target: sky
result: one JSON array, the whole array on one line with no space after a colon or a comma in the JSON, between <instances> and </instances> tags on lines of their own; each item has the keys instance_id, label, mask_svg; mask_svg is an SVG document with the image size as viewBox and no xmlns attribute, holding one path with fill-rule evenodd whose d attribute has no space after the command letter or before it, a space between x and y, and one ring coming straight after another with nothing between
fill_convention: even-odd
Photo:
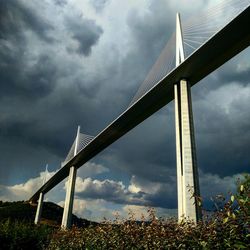
<instances>
[{"instance_id":1,"label":"sky","mask_svg":"<svg viewBox=\"0 0 250 250\"><path fill-rule=\"evenodd\" d=\"M28 200L42 184L45 177L49 179L60 166L71 146L76 134L77 126L81 125L81 133L96 135L126 109L135 94L175 29L175 17L177 10L184 17L190 17L220 1L210 0L136 0L41 0L0 0L0 201ZM138 218L150 207L156 207L158 217L176 216L177 211L174 106L171 102L91 160L78 170L75 190L74 213L84 218L99 221L104 217L112 219L117 211L124 218L131 208ZM201 194L207 207L211 207L211 198L217 194L235 190L236 181L242 173L249 172L250 162L250 65L249 61L250 49L248 48L191 88L192 95L196 144ZM45 195L45 199L63 206L65 197L65 180ZM47 163L49 173L44 172Z\"/></svg>"}]
</instances>

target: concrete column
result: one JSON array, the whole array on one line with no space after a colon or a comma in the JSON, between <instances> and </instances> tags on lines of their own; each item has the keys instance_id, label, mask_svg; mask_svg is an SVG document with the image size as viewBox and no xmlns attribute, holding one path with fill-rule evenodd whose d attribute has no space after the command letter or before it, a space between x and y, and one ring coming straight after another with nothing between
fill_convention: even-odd
<instances>
[{"instance_id":1,"label":"concrete column","mask_svg":"<svg viewBox=\"0 0 250 250\"><path fill-rule=\"evenodd\" d=\"M42 211L43 203L44 195L41 191L38 202L37 207L35 218L35 219L34 223L37 224L40 222L41 215Z\"/></svg>"},{"instance_id":2,"label":"concrete column","mask_svg":"<svg viewBox=\"0 0 250 250\"><path fill-rule=\"evenodd\" d=\"M66 229L70 228L72 223L72 214L74 199L75 183L76 179L77 169L75 166L71 166L69 173L68 182L67 186L65 202L63 216L62 221L61 228ZM78 126L77 133L75 141L74 156L77 154L78 150L79 139L80 133L80 126Z\"/></svg>"},{"instance_id":3,"label":"concrete column","mask_svg":"<svg viewBox=\"0 0 250 250\"><path fill-rule=\"evenodd\" d=\"M190 84L185 80L181 80L180 83L176 84L174 88L175 92L175 109L176 117L175 115L176 131L176 146L177 168L177 180L178 202L178 220L180 221L184 218L192 220L196 223L201 217L201 208L198 206L197 201L193 196L194 195L200 196L199 186L197 165L195 144L194 131L191 97Z\"/></svg>"},{"instance_id":4,"label":"concrete column","mask_svg":"<svg viewBox=\"0 0 250 250\"><path fill-rule=\"evenodd\" d=\"M72 219L72 214L74 199L74 195L76 176L77 170L73 165L70 169L68 181L66 195L64 209L62 221L61 227L65 229L67 229L71 227Z\"/></svg>"},{"instance_id":5,"label":"concrete column","mask_svg":"<svg viewBox=\"0 0 250 250\"><path fill-rule=\"evenodd\" d=\"M180 106L180 98L179 93L180 95L179 85L175 84L174 86L175 104L175 119L176 139L176 155L177 175L177 192L178 212L178 218L179 222L184 215L183 200L183 180L182 161L182 151L181 134L181 130L180 111L181 113Z\"/></svg>"}]
</instances>

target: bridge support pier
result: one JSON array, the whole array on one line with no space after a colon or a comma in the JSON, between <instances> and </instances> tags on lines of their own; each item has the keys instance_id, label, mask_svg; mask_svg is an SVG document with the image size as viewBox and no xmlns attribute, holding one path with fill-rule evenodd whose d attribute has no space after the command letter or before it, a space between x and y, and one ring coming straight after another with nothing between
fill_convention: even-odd
<instances>
[{"instance_id":1,"label":"bridge support pier","mask_svg":"<svg viewBox=\"0 0 250 250\"><path fill-rule=\"evenodd\" d=\"M65 202L63 215L61 227L64 229L67 229L71 227L72 221L72 214L74 199L74 194L76 177L77 169L73 165L70 169L66 193L66 197Z\"/></svg>"},{"instance_id":2,"label":"bridge support pier","mask_svg":"<svg viewBox=\"0 0 250 250\"><path fill-rule=\"evenodd\" d=\"M179 83L175 84L174 88L175 100L175 115L176 135L177 179L178 205L178 221L182 221L184 218L192 220L196 223L201 217L201 209L195 196L200 196L198 174L196 155L194 132L193 117L191 99L191 92L190 85L186 80L182 79Z\"/></svg>"},{"instance_id":3,"label":"bridge support pier","mask_svg":"<svg viewBox=\"0 0 250 250\"><path fill-rule=\"evenodd\" d=\"M65 202L62 220L61 228L66 229L70 228L72 223L72 214L74 199L75 184L76 180L77 169L75 166L71 166L69 173L68 182L67 186ZM78 150L79 139L80 131L80 126L78 126L77 133L75 141L74 156L77 154Z\"/></svg>"},{"instance_id":4,"label":"bridge support pier","mask_svg":"<svg viewBox=\"0 0 250 250\"><path fill-rule=\"evenodd\" d=\"M38 202L37 207L35 218L34 223L37 224L40 222L42 210L44 197L44 195L41 191Z\"/></svg>"}]
</instances>

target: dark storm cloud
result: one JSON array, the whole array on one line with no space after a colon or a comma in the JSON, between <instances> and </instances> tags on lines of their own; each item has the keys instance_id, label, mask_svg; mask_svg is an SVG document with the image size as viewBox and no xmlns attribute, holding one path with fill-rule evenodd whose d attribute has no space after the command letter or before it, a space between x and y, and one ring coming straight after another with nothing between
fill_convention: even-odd
<instances>
[{"instance_id":1,"label":"dark storm cloud","mask_svg":"<svg viewBox=\"0 0 250 250\"><path fill-rule=\"evenodd\" d=\"M240 61L238 67L235 68L235 64L231 63L228 63L228 64L224 69L219 72L218 77L219 78L218 80L223 82L226 84L233 82L237 82L237 83L245 85L250 83L250 65L247 63L245 63L241 64Z\"/></svg>"},{"instance_id":2,"label":"dark storm cloud","mask_svg":"<svg viewBox=\"0 0 250 250\"><path fill-rule=\"evenodd\" d=\"M29 42L25 34L28 30L46 42L52 41L46 32L52 29L52 26L43 21L37 14L32 12L28 7L23 5L18 1L1 1L0 8L0 72L1 120L1 142L4 143L1 151L6 153L1 156L1 177L8 182L8 175L10 171L16 169L18 172L17 177L21 173L20 169L24 170L23 161L27 156L23 150L25 147L28 153L31 145L40 148L37 144L32 143L31 138L35 136L30 132L35 125L32 115L37 112L28 112L37 106L37 100L47 95L53 90L56 73L56 66L51 62L49 57L45 54L41 54L37 59L37 61L33 62L31 68L26 65L31 63L27 61L27 53L29 53ZM13 162L16 160L9 157L9 152L15 152L20 144L22 148L19 152L22 152L18 162ZM27 166L32 166L33 158ZM26 119L28 115L30 119ZM30 171L34 174L35 171Z\"/></svg>"},{"instance_id":3,"label":"dark storm cloud","mask_svg":"<svg viewBox=\"0 0 250 250\"><path fill-rule=\"evenodd\" d=\"M175 31L175 14L171 15L166 15L166 13L170 13L171 11L164 1L159 1L159 3L157 4L152 3L149 8L148 12L142 14L137 10L132 10L128 15L127 22L131 31L133 35L132 38L135 39L135 45L141 48L141 52L148 53L152 52L157 56L168 40L173 32ZM151 56L147 55L149 58L152 57L152 53ZM156 61L157 57L152 60Z\"/></svg>"},{"instance_id":4,"label":"dark storm cloud","mask_svg":"<svg viewBox=\"0 0 250 250\"><path fill-rule=\"evenodd\" d=\"M143 199L147 205L148 206L154 206L166 208L176 208L177 203L176 186L175 184L176 178L173 172L171 171L167 171L169 172L165 174L166 180L161 182L162 181L151 181L147 178L143 178L135 176L132 176L131 181L132 186L138 187L140 190L140 192L138 192L143 194Z\"/></svg>"},{"instance_id":5,"label":"dark storm cloud","mask_svg":"<svg viewBox=\"0 0 250 250\"><path fill-rule=\"evenodd\" d=\"M192 88L193 98L193 106L196 132L197 152L199 166L204 172L217 174L224 176L240 173L248 170L248 163L250 160L249 150L250 144L250 125L249 108L250 96L249 79L246 78L249 73L248 58L250 50L247 49L224 65L214 73L209 76L196 86Z\"/></svg>"},{"instance_id":6,"label":"dark storm cloud","mask_svg":"<svg viewBox=\"0 0 250 250\"><path fill-rule=\"evenodd\" d=\"M154 207L159 207L164 208L173 209L177 208L177 193L176 191L170 194L169 192L164 189L167 186L163 186L157 193L151 194L147 194L144 196L145 202L143 203L147 206ZM176 189L175 187L174 189ZM140 205L142 205L141 203Z\"/></svg>"},{"instance_id":7,"label":"dark storm cloud","mask_svg":"<svg viewBox=\"0 0 250 250\"><path fill-rule=\"evenodd\" d=\"M225 86L220 89L216 90L202 100L198 100L194 105L195 116L197 149L199 166L203 170L207 172L220 174L220 176L226 176L246 171L248 168L248 163L250 160L249 152L250 142L250 133L249 129L250 125L249 118L249 97L250 89L245 87L239 87L242 86L237 84L229 87ZM215 96L217 91L221 94L217 98L212 98ZM243 95L245 91L247 95ZM225 99L223 101L223 95Z\"/></svg>"},{"instance_id":8,"label":"dark storm cloud","mask_svg":"<svg viewBox=\"0 0 250 250\"><path fill-rule=\"evenodd\" d=\"M4 46L4 41L2 44L0 41L0 47L3 48L0 52L0 61L1 65L0 66L1 84L0 88L2 97L5 96L26 99L26 98L33 99L41 98L47 95L54 89L57 70L55 65L50 61L49 55L40 55L40 56L32 67L28 68L25 65L26 62L24 58L23 51L12 47Z\"/></svg>"},{"instance_id":9,"label":"dark storm cloud","mask_svg":"<svg viewBox=\"0 0 250 250\"><path fill-rule=\"evenodd\" d=\"M49 31L54 30L53 25L42 19L39 14L30 8L28 4L24 5L17 1L6 1L0 3L1 18L0 27L0 77L1 115L0 119L1 127L1 142L8 140L2 151L15 149L15 145L22 145L20 157L18 162L14 163L15 159L8 160L8 157L1 157L1 172L1 177L7 176L10 170L13 173L26 165L26 172L29 177L36 172L34 167L36 160L39 167L45 163L41 162L42 156L32 160L27 157L25 150L35 156L39 152L44 155L45 149L50 157L57 159L66 155L67 151L70 146L75 135L74 128L79 124L85 124L88 117L83 115L81 109L75 109L78 107L84 106L86 113L89 101L97 91L96 84L98 77L88 80L86 73L84 79L79 76L78 70L83 70L80 66L76 67L67 62L58 64L57 53L59 44L52 42L58 40L58 36L53 40L48 34ZM78 38L77 34L76 25L71 21L73 33L75 31L75 37L79 39L79 47L83 53L90 55L92 46L96 43L102 32L101 28L90 20L81 18L82 26ZM60 87L61 81L65 81L68 77L67 87ZM8 182L9 178L1 179L1 183L4 180ZM80 34L84 34L82 41L80 38ZM3 170L9 165L8 171ZM55 160L51 160L52 164L55 164ZM43 40L38 42L37 37ZM27 171L32 166L32 171ZM53 50L49 47L53 45ZM19 173L15 175L20 177Z\"/></svg>"},{"instance_id":10,"label":"dark storm cloud","mask_svg":"<svg viewBox=\"0 0 250 250\"><path fill-rule=\"evenodd\" d=\"M103 32L102 28L96 24L93 20L84 19L80 18L75 19L69 18L66 22L69 30L72 35L72 37L78 44L77 52L86 56L90 56L92 46L94 46L98 41L100 36ZM69 48L68 47L68 51L71 51L73 49Z\"/></svg>"},{"instance_id":11,"label":"dark storm cloud","mask_svg":"<svg viewBox=\"0 0 250 250\"><path fill-rule=\"evenodd\" d=\"M139 79L133 85L134 87L130 89L131 93L131 100L137 91L139 87L146 77L151 68L154 64L163 49L168 41L174 30L174 16L166 15L163 11L170 12L167 5L163 1L159 1L158 4L153 4L149 7L148 12L142 14L137 10L132 10L128 13L127 20L127 24L129 28L131 35L131 39L133 42L130 52L127 57L122 64L122 66L125 72L129 72L135 79Z\"/></svg>"},{"instance_id":12,"label":"dark storm cloud","mask_svg":"<svg viewBox=\"0 0 250 250\"><path fill-rule=\"evenodd\" d=\"M38 13L34 13L32 9L22 4L20 1L9 0L7 1L1 1L0 6L0 38L5 40L9 39L13 39L20 38L24 29L29 29L33 31L36 35L45 40L52 43L52 38L48 36L47 31L52 29L52 26L50 25L40 17Z\"/></svg>"},{"instance_id":13,"label":"dark storm cloud","mask_svg":"<svg viewBox=\"0 0 250 250\"><path fill-rule=\"evenodd\" d=\"M112 149L102 156L102 160L106 163L104 164L113 168L111 169L119 169L125 173L127 173L156 182L168 182L170 177L171 176L176 174L175 165L175 141L174 120L173 105L170 106L161 110L138 126L131 131L112 146Z\"/></svg>"},{"instance_id":14,"label":"dark storm cloud","mask_svg":"<svg viewBox=\"0 0 250 250\"><path fill-rule=\"evenodd\" d=\"M52 64L49 57L45 54L40 56L35 63L31 67L27 67L28 62L26 57L29 50L29 45L25 33L30 29L33 33L46 42L51 42L51 39L46 32L52 29L52 27L29 8L18 1L10 1L2 1L0 4L0 70L1 83L0 90L2 96L14 96L18 98L38 98L48 94L53 89L56 70L56 66Z\"/></svg>"}]
</instances>

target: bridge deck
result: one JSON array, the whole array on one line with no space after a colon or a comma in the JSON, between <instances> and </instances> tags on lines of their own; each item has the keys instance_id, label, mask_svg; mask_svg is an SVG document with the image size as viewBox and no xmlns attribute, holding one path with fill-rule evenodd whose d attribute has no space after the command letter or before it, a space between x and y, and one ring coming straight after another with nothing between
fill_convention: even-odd
<instances>
[{"instance_id":1,"label":"bridge deck","mask_svg":"<svg viewBox=\"0 0 250 250\"><path fill-rule=\"evenodd\" d=\"M82 150L41 187L29 200L33 202L38 200L40 192L46 193L68 176L70 167L73 165L78 168L125 134L165 105L173 100L174 95L173 90L173 85L184 77L189 80L192 85L195 84L240 52L250 45L250 30L248 26L250 22L250 6L239 15L226 26L212 37L212 38L192 54L180 65L165 77L155 86L102 131Z\"/></svg>"}]
</instances>

